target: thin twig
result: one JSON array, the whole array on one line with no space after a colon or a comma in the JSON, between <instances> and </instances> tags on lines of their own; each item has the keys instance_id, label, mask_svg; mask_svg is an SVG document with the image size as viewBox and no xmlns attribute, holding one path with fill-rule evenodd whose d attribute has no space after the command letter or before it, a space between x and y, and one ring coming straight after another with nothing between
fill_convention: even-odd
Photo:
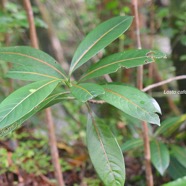
<instances>
[{"instance_id":1,"label":"thin twig","mask_svg":"<svg viewBox=\"0 0 186 186\"><path fill-rule=\"evenodd\" d=\"M44 111L46 111L46 117L48 130L49 142L52 159L54 167L54 171L58 184L58 186L65 186L64 182L60 165L59 161L59 157L57 148L57 144L56 139L54 125L50 108L48 108ZM30 0L25 0L23 1L27 15L27 17L29 24L30 34L31 44L33 47L38 49L39 47L38 42L35 25L34 22L34 18L32 9L31 5Z\"/></svg>"},{"instance_id":2,"label":"thin twig","mask_svg":"<svg viewBox=\"0 0 186 186\"><path fill-rule=\"evenodd\" d=\"M143 138L144 144L145 162L146 180L147 186L153 186L153 178L151 165L150 158L151 160L150 150L150 146L148 132L148 127L147 123L143 121L142 123L143 129ZM136 31L137 43L138 49L139 49L143 48L141 46L140 29L139 19L138 8L138 2L137 0L133 0L135 16L136 24ZM143 66L139 66L141 67L138 67L137 76L137 86L141 91L143 87Z\"/></svg>"},{"instance_id":3,"label":"thin twig","mask_svg":"<svg viewBox=\"0 0 186 186\"><path fill-rule=\"evenodd\" d=\"M186 75L181 75L179 76L173 77L163 81L153 84L148 86L143 89L141 89L145 92L149 90L163 85L169 83L173 81L178 80L186 79Z\"/></svg>"}]
</instances>

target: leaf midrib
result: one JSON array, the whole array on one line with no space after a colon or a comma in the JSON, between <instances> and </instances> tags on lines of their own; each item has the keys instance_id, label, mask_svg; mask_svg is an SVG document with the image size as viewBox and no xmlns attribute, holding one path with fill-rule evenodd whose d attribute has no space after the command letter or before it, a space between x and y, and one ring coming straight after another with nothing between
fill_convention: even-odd
<instances>
[{"instance_id":1,"label":"leaf midrib","mask_svg":"<svg viewBox=\"0 0 186 186\"><path fill-rule=\"evenodd\" d=\"M77 85L78 84L73 84L73 86L78 88L81 89L87 93L92 97L94 97L89 91L81 86Z\"/></svg>"},{"instance_id":2,"label":"leaf midrib","mask_svg":"<svg viewBox=\"0 0 186 186\"><path fill-rule=\"evenodd\" d=\"M98 128L97 129L96 123L94 119L95 118L92 118L93 124L94 126L99 140L102 148L101 148L103 151L105 158L107 162L107 165L110 170L111 174L112 172L113 179L114 180L116 180L115 177L114 173L113 172L114 172L112 168L111 167L110 163L109 162L109 158L108 160L107 154L102 141L101 136L101 135Z\"/></svg>"},{"instance_id":3,"label":"leaf midrib","mask_svg":"<svg viewBox=\"0 0 186 186\"><path fill-rule=\"evenodd\" d=\"M14 109L15 111L16 106L17 107L22 103L29 97L31 96L42 88L46 86L51 83L55 82L57 80L53 80L53 81L48 82L37 89L33 92L32 92L28 95L22 100L17 104L4 116L0 122L1 123Z\"/></svg>"},{"instance_id":4,"label":"leaf midrib","mask_svg":"<svg viewBox=\"0 0 186 186\"><path fill-rule=\"evenodd\" d=\"M93 70L88 72L88 73L81 77L83 78L80 79L83 79L87 76L93 73L98 70L105 68L109 66L114 65L118 63L124 62L132 60L139 59L146 57L147 56L143 56L141 57L132 58L128 59L120 60L107 64L106 64L103 66L97 68ZM126 66L122 65L120 66L124 66L124 67ZM120 68L119 66L118 68Z\"/></svg>"},{"instance_id":5,"label":"leaf midrib","mask_svg":"<svg viewBox=\"0 0 186 186\"><path fill-rule=\"evenodd\" d=\"M124 22L130 18L127 18L125 19L110 29L101 36L91 45L84 51L82 55L78 58L74 64L74 66L73 64L70 71L70 75L74 69L77 65L80 60L86 55L88 51L96 45L103 37L109 33L115 28L120 25Z\"/></svg>"},{"instance_id":6,"label":"leaf midrib","mask_svg":"<svg viewBox=\"0 0 186 186\"><path fill-rule=\"evenodd\" d=\"M29 74L33 74L41 76L46 77L57 80L59 80L59 78L57 78L57 77L44 74L35 72L30 72L20 71L16 71L10 70L12 71L7 72L11 74L12 73L16 73Z\"/></svg>"},{"instance_id":7,"label":"leaf midrib","mask_svg":"<svg viewBox=\"0 0 186 186\"><path fill-rule=\"evenodd\" d=\"M105 88L107 91L107 92L111 92L111 93L116 95L124 99L125 100L126 100L133 105L134 105L149 115L149 112L148 112L142 108L138 105L133 102L132 102L127 98L120 94L116 92L115 92L112 90Z\"/></svg>"}]
</instances>

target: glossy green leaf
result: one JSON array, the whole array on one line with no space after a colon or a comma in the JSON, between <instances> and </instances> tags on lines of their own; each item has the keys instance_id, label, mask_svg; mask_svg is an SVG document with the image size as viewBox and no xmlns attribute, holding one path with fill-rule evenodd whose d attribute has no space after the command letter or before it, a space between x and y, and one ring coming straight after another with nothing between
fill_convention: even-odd
<instances>
[{"instance_id":1,"label":"glossy green leaf","mask_svg":"<svg viewBox=\"0 0 186 186\"><path fill-rule=\"evenodd\" d=\"M23 87L15 91L4 100L3 101L0 105L0 128L1 134L4 127L8 130L12 129L11 128L10 124L13 124L20 119L29 113L39 105L55 88L59 82L59 80L53 80L49 81L41 81L30 84Z\"/></svg>"},{"instance_id":2,"label":"glossy green leaf","mask_svg":"<svg viewBox=\"0 0 186 186\"><path fill-rule=\"evenodd\" d=\"M123 156L120 148L117 142L112 133L106 124L102 123L102 121L98 119L90 118L92 119L89 118L87 126L87 144L90 157L93 164L98 174L106 186L122 186L124 185L125 177L125 169Z\"/></svg>"},{"instance_id":3,"label":"glossy green leaf","mask_svg":"<svg viewBox=\"0 0 186 186\"><path fill-rule=\"evenodd\" d=\"M160 127L158 128L157 129L155 133L155 136L157 136L161 134L165 135L163 136L167 136L167 137L172 135L180 126L186 119L186 114L185 114L181 116L172 117L167 119L162 122Z\"/></svg>"},{"instance_id":4,"label":"glossy green leaf","mask_svg":"<svg viewBox=\"0 0 186 186\"><path fill-rule=\"evenodd\" d=\"M186 186L186 176L181 178L180 178L176 180L162 185L163 186Z\"/></svg>"},{"instance_id":5,"label":"glossy green leaf","mask_svg":"<svg viewBox=\"0 0 186 186\"><path fill-rule=\"evenodd\" d=\"M177 146L176 145L172 145L171 148L171 155L175 157L179 162L179 163L185 167L186 169L186 148Z\"/></svg>"},{"instance_id":6,"label":"glossy green leaf","mask_svg":"<svg viewBox=\"0 0 186 186\"><path fill-rule=\"evenodd\" d=\"M62 95L66 93L64 92L60 93L55 93L49 96L45 99L37 106L30 112L14 123L0 130L0 136L6 136L6 135L20 127L23 123L25 121L41 110L49 107L50 106L51 106L57 103L56 101L54 102L55 99L64 96Z\"/></svg>"},{"instance_id":7,"label":"glossy green leaf","mask_svg":"<svg viewBox=\"0 0 186 186\"><path fill-rule=\"evenodd\" d=\"M123 84L119 84L109 83L111 84L103 85L103 86L105 90L105 94L99 96L99 98L103 99L103 100L119 109L128 114L132 116L141 120L146 121L150 123L160 125L160 121L159 116L156 114L161 112L160 108L156 101L141 91L133 87L127 86Z\"/></svg>"},{"instance_id":8,"label":"glossy green leaf","mask_svg":"<svg viewBox=\"0 0 186 186\"><path fill-rule=\"evenodd\" d=\"M168 172L170 176L174 179L176 179L186 176L186 168L179 163L178 160L171 156L170 159L170 164L168 168Z\"/></svg>"},{"instance_id":9,"label":"glossy green leaf","mask_svg":"<svg viewBox=\"0 0 186 186\"><path fill-rule=\"evenodd\" d=\"M84 83L80 84L73 84L71 88L70 88L72 95L78 99L79 100L83 102L87 102L86 101L98 96L98 95L103 94L104 94L105 91L104 90L102 87L102 86L96 84L90 83Z\"/></svg>"},{"instance_id":10,"label":"glossy green leaf","mask_svg":"<svg viewBox=\"0 0 186 186\"><path fill-rule=\"evenodd\" d=\"M165 171L168 167L169 166L170 158L169 152L166 146L162 143L158 141L155 141L155 140L150 143L151 156L151 160L154 166L158 171L161 175L163 175Z\"/></svg>"},{"instance_id":11,"label":"glossy green leaf","mask_svg":"<svg viewBox=\"0 0 186 186\"><path fill-rule=\"evenodd\" d=\"M101 76L105 74L109 74L115 72L120 68L122 67L129 68L138 66L153 62L155 61L155 58L162 58L166 55L158 51L152 51L144 49L141 50L131 50L114 54L102 59L96 63L91 66L88 70L81 78L81 80L85 80Z\"/></svg>"},{"instance_id":12,"label":"glossy green leaf","mask_svg":"<svg viewBox=\"0 0 186 186\"><path fill-rule=\"evenodd\" d=\"M125 152L129 150L135 149L141 147L142 147L143 143L143 140L141 139L130 139L132 140L128 140L123 144L121 146L122 151Z\"/></svg>"},{"instance_id":13,"label":"glossy green leaf","mask_svg":"<svg viewBox=\"0 0 186 186\"><path fill-rule=\"evenodd\" d=\"M17 79L33 81L37 81L49 79L66 79L66 77L64 71L60 66L52 57L45 53L39 50L30 47L22 46L19 46L15 47L8 47L0 48L0 60L3 60L8 62L15 63L15 65L13 69L7 74L8 77Z\"/></svg>"},{"instance_id":14,"label":"glossy green leaf","mask_svg":"<svg viewBox=\"0 0 186 186\"><path fill-rule=\"evenodd\" d=\"M117 38L128 29L132 22L133 17L129 16L119 16L110 19L102 23L89 33L81 43L77 49L73 57L71 64L70 70L70 74L75 70L86 62L92 57L97 54L100 50L104 48Z\"/></svg>"}]
</instances>

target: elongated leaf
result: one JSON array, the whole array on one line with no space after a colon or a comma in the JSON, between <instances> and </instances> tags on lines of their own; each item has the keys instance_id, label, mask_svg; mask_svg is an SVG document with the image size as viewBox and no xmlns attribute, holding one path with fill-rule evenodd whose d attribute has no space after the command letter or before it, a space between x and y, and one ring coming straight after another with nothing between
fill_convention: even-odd
<instances>
[{"instance_id":1,"label":"elongated leaf","mask_svg":"<svg viewBox=\"0 0 186 186\"><path fill-rule=\"evenodd\" d=\"M186 119L186 114L185 114L181 116L172 117L167 119L163 121L160 127L156 130L155 135L156 136L160 135L161 134L162 134L167 137L172 135L173 133L174 132L175 132Z\"/></svg>"},{"instance_id":2,"label":"elongated leaf","mask_svg":"<svg viewBox=\"0 0 186 186\"><path fill-rule=\"evenodd\" d=\"M130 139L132 140L128 140L123 144L121 146L122 151L125 152L129 150L130 150L141 147L143 144L143 140L141 139Z\"/></svg>"},{"instance_id":3,"label":"elongated leaf","mask_svg":"<svg viewBox=\"0 0 186 186\"><path fill-rule=\"evenodd\" d=\"M186 176L181 178L180 178L176 180L162 185L163 186L186 186Z\"/></svg>"},{"instance_id":4,"label":"elongated leaf","mask_svg":"<svg viewBox=\"0 0 186 186\"><path fill-rule=\"evenodd\" d=\"M50 79L66 79L66 77L64 71L60 66L52 57L45 53L39 50L30 47L22 46L19 46L15 47L8 47L0 48L0 60L5 60L3 61L11 62L16 64L14 68L7 75L7 76L12 78L24 80L35 81Z\"/></svg>"},{"instance_id":5,"label":"elongated leaf","mask_svg":"<svg viewBox=\"0 0 186 186\"><path fill-rule=\"evenodd\" d=\"M186 176L186 168L179 163L177 159L176 159L172 156L170 156L170 164L168 168L168 172L170 176L174 179L176 179Z\"/></svg>"},{"instance_id":6,"label":"elongated leaf","mask_svg":"<svg viewBox=\"0 0 186 186\"><path fill-rule=\"evenodd\" d=\"M163 143L157 141L153 141L150 143L151 155L151 160L154 166L158 171L162 176L167 168L168 168L170 160L169 152L167 148Z\"/></svg>"},{"instance_id":7,"label":"elongated leaf","mask_svg":"<svg viewBox=\"0 0 186 186\"><path fill-rule=\"evenodd\" d=\"M143 65L149 63L154 62L154 58L160 58L165 57L165 54L162 53L158 51L152 51L144 49L140 50L131 50L114 54L102 59L96 63L91 66L88 70L81 78L81 80L85 80L101 76L105 74L109 74L115 72L120 68L123 67L128 68L135 67L141 65Z\"/></svg>"},{"instance_id":8,"label":"elongated leaf","mask_svg":"<svg viewBox=\"0 0 186 186\"><path fill-rule=\"evenodd\" d=\"M70 70L70 74L75 70L86 62L92 57L96 54L102 49L104 48L117 38L124 32L128 29L132 22L133 17L129 16L119 16L108 20L102 23L86 36L77 49L73 57L71 64Z\"/></svg>"},{"instance_id":9,"label":"elongated leaf","mask_svg":"<svg viewBox=\"0 0 186 186\"><path fill-rule=\"evenodd\" d=\"M14 123L23 117L30 112L35 108L52 92L59 82L59 80L53 80L51 81L41 81L30 84L23 87L17 90L7 97L0 105L0 130L4 129L5 128L10 127L10 125Z\"/></svg>"},{"instance_id":10,"label":"elongated leaf","mask_svg":"<svg viewBox=\"0 0 186 186\"><path fill-rule=\"evenodd\" d=\"M105 91L104 90L102 87L102 86L96 84L90 83L84 83L80 84L73 84L72 88L71 86L71 92L73 96L74 94L74 98L75 97L79 100L83 102L87 102L86 101L91 99L99 95L104 94Z\"/></svg>"},{"instance_id":11,"label":"elongated leaf","mask_svg":"<svg viewBox=\"0 0 186 186\"><path fill-rule=\"evenodd\" d=\"M186 168L186 148L177 146L176 145L172 145L171 148L171 155L175 157L179 162L180 164Z\"/></svg>"},{"instance_id":12,"label":"elongated leaf","mask_svg":"<svg viewBox=\"0 0 186 186\"><path fill-rule=\"evenodd\" d=\"M0 130L0 136L6 136L6 135L20 127L23 123L25 121L41 110L50 106L54 104L51 104L55 98L60 97L64 94L66 93L64 92L60 93L56 93L49 96L44 100L37 106L31 111L20 119L18 120L14 123ZM55 101L54 105L56 103Z\"/></svg>"},{"instance_id":13,"label":"elongated leaf","mask_svg":"<svg viewBox=\"0 0 186 186\"><path fill-rule=\"evenodd\" d=\"M119 84L109 83L111 84L103 85L103 86L105 90L105 94L99 96L99 98L103 99L103 100L119 109L128 114L134 117L147 122L155 124L160 125L160 123L159 116L155 113L161 113L161 111L156 101L148 96L144 93L137 89L133 87L127 86L123 84Z\"/></svg>"},{"instance_id":14,"label":"elongated leaf","mask_svg":"<svg viewBox=\"0 0 186 186\"><path fill-rule=\"evenodd\" d=\"M103 123L100 120L91 118L93 119L92 120L89 118L87 126L87 144L90 157L93 164L98 174L106 186L122 186L124 185L125 177L125 169L123 156L120 148L117 142L107 125Z\"/></svg>"}]
</instances>

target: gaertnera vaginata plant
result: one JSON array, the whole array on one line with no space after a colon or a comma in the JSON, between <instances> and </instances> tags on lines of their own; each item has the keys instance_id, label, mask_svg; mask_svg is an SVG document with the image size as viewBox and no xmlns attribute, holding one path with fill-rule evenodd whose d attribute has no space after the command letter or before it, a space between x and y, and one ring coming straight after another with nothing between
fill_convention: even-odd
<instances>
[{"instance_id":1,"label":"gaertnera vaginata plant","mask_svg":"<svg viewBox=\"0 0 186 186\"><path fill-rule=\"evenodd\" d=\"M127 50L123 52L113 54L102 59L91 65L85 73L76 81L72 81L71 77L77 69L87 62L100 51L126 31L131 25L133 17L129 16L118 16L104 22L90 32L80 44L73 57L68 75L58 63L49 55L39 50L29 47L24 46L8 47L4 47L0 48L0 60L7 62L12 62L15 66L7 73L7 77L20 80L33 81L33 82L15 91L0 103L0 136L4 136L19 127L26 120L39 111L70 97L85 103L87 106L89 114L87 125L87 144L90 157L93 164L98 174L106 186L123 186L125 179L125 168L123 156L119 146L108 126L92 112L88 102L93 99L100 100L112 105L129 115L152 124L160 125L160 120L158 115L161 111L159 105L154 99L143 92L133 87L124 84L116 82L101 84L88 82L89 79L96 78L108 74L116 72L121 67L129 68L138 66L153 62L157 58L162 58L166 56L159 51L143 49L139 50Z\"/></svg>"}]
</instances>

